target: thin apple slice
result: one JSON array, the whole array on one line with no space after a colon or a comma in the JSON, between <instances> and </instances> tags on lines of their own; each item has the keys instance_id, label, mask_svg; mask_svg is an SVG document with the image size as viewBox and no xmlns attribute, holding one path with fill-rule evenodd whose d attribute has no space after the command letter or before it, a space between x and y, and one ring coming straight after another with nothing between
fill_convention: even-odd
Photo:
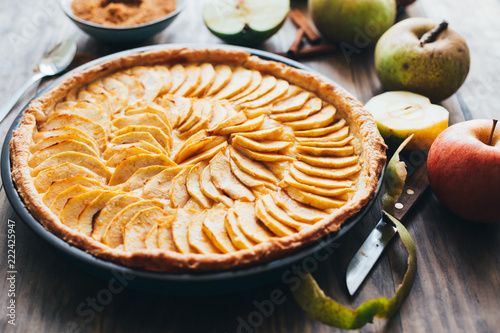
<instances>
[{"instance_id":1,"label":"thin apple slice","mask_svg":"<svg viewBox=\"0 0 500 333\"><path fill-rule=\"evenodd\" d=\"M208 126L212 117L213 108L213 104L210 101L202 99L198 101L202 106L201 116L200 120L191 127L186 131L181 134L180 137L181 139L185 139L190 137L201 130L206 129Z\"/></svg>"},{"instance_id":2,"label":"thin apple slice","mask_svg":"<svg viewBox=\"0 0 500 333\"><path fill-rule=\"evenodd\" d=\"M266 210L269 215L278 221L287 226L299 231L305 228L309 227L309 225L296 220L291 217L283 210L276 205L273 198L269 193L261 198L262 203Z\"/></svg>"},{"instance_id":3,"label":"thin apple slice","mask_svg":"<svg viewBox=\"0 0 500 333\"><path fill-rule=\"evenodd\" d=\"M285 225L276 219L267 212L265 207L261 200L257 200L255 207L255 213L258 219L263 222L266 226L270 230L276 235L280 237L284 237L294 235L295 231L289 227Z\"/></svg>"},{"instance_id":4,"label":"thin apple slice","mask_svg":"<svg viewBox=\"0 0 500 333\"><path fill-rule=\"evenodd\" d=\"M151 178L168 168L167 166L157 165L153 165L138 169L125 183L121 184L121 189L124 191L130 192L144 187L145 183Z\"/></svg>"},{"instance_id":5,"label":"thin apple slice","mask_svg":"<svg viewBox=\"0 0 500 333\"><path fill-rule=\"evenodd\" d=\"M110 142L115 145L133 144L140 147L153 152L154 148L148 148L144 147L147 143L149 147L153 146L161 153L167 155L166 151L155 139L150 133L146 132L128 132L130 133L123 134L119 136L114 137ZM110 147L103 153L103 157L107 159L112 156L116 152L116 148ZM137 145L138 142L145 144Z\"/></svg>"},{"instance_id":6,"label":"thin apple slice","mask_svg":"<svg viewBox=\"0 0 500 333\"><path fill-rule=\"evenodd\" d=\"M36 189L39 193L43 193L47 191L53 182L76 176L82 176L88 179L92 180L105 185L106 179L99 176L90 170L84 167L80 166L74 164L69 162L64 163L44 170L39 173L34 179L34 184Z\"/></svg>"},{"instance_id":7,"label":"thin apple slice","mask_svg":"<svg viewBox=\"0 0 500 333\"><path fill-rule=\"evenodd\" d=\"M153 165L168 166L172 166L177 165L163 154L139 154L134 156L129 157L119 163L115 169L109 183L110 186L118 185L123 183L127 181L138 169Z\"/></svg>"},{"instance_id":8,"label":"thin apple slice","mask_svg":"<svg viewBox=\"0 0 500 333\"><path fill-rule=\"evenodd\" d=\"M321 137L298 137L296 138L299 143L304 144L302 143L319 142L325 142L340 141L345 139L349 136L349 132L350 130L348 126L345 126L340 129L336 131Z\"/></svg>"},{"instance_id":9,"label":"thin apple slice","mask_svg":"<svg viewBox=\"0 0 500 333\"><path fill-rule=\"evenodd\" d=\"M302 154L306 154L314 156L329 157L344 157L353 155L354 151L354 147L350 145L342 147L334 147L328 148L318 147L304 146L300 144L296 147L298 152Z\"/></svg>"},{"instance_id":10,"label":"thin apple slice","mask_svg":"<svg viewBox=\"0 0 500 333\"><path fill-rule=\"evenodd\" d=\"M94 216L100 212L106 205L111 199L118 195L125 195L126 193L122 192L118 192L104 191L96 198L87 204L77 219L78 221L78 230L87 236L91 236L93 232L96 228L94 221Z\"/></svg>"},{"instance_id":11,"label":"thin apple slice","mask_svg":"<svg viewBox=\"0 0 500 333\"><path fill-rule=\"evenodd\" d=\"M184 66L180 64L175 65L169 69L172 79L172 84L169 91L170 94L174 94L186 80L187 76Z\"/></svg>"},{"instance_id":12,"label":"thin apple slice","mask_svg":"<svg viewBox=\"0 0 500 333\"><path fill-rule=\"evenodd\" d=\"M78 134L62 134L54 136L48 137L41 140L35 145L30 148L30 152L34 153L41 150L60 142L69 141L76 141L84 144L90 147L96 154L100 155L100 150L95 140L91 138L86 135L85 136Z\"/></svg>"},{"instance_id":13,"label":"thin apple slice","mask_svg":"<svg viewBox=\"0 0 500 333\"><path fill-rule=\"evenodd\" d=\"M208 125L208 128L211 129L218 125L221 122L225 120L228 114L227 108L221 103L218 101L214 101L213 114L213 115Z\"/></svg>"},{"instance_id":14,"label":"thin apple slice","mask_svg":"<svg viewBox=\"0 0 500 333\"><path fill-rule=\"evenodd\" d=\"M253 190L255 188L264 187L269 188L273 190L277 190L278 186L268 181L253 176L241 170L233 159L229 159L231 169L235 176L245 185L249 187Z\"/></svg>"},{"instance_id":15,"label":"thin apple slice","mask_svg":"<svg viewBox=\"0 0 500 333\"><path fill-rule=\"evenodd\" d=\"M191 197L190 193L188 192L186 184L189 173L194 166L186 166L183 170L176 175L172 180L169 192L170 201L172 208L183 208Z\"/></svg>"},{"instance_id":16,"label":"thin apple slice","mask_svg":"<svg viewBox=\"0 0 500 333\"><path fill-rule=\"evenodd\" d=\"M232 75L232 71L230 67L226 65L216 65L215 68L215 79L213 83L210 87L208 91L204 96L211 96L219 92L231 79Z\"/></svg>"},{"instance_id":17,"label":"thin apple slice","mask_svg":"<svg viewBox=\"0 0 500 333\"><path fill-rule=\"evenodd\" d=\"M269 240L274 236L257 218L255 212L255 204L253 203L243 202L237 201L234 207L234 211L236 218L238 226L241 230L248 238L257 243L261 243Z\"/></svg>"},{"instance_id":18,"label":"thin apple slice","mask_svg":"<svg viewBox=\"0 0 500 333\"><path fill-rule=\"evenodd\" d=\"M123 250L132 252L143 249L146 249L146 245L145 241L148 234L161 218L162 218L166 215L160 207L151 207L143 210L134 215L126 225L123 231Z\"/></svg>"},{"instance_id":19,"label":"thin apple slice","mask_svg":"<svg viewBox=\"0 0 500 333\"><path fill-rule=\"evenodd\" d=\"M335 180L328 178L313 176L306 174L298 170L292 166L289 170L289 174L295 179L299 182L313 186L317 186L329 188L333 188L352 187L353 182L349 180Z\"/></svg>"},{"instance_id":20,"label":"thin apple slice","mask_svg":"<svg viewBox=\"0 0 500 333\"><path fill-rule=\"evenodd\" d=\"M305 119L310 116L320 111L322 107L322 103L321 99L315 97L310 99L303 107L303 108L297 111L281 113L274 114L270 115L271 119L282 122L289 122L301 120Z\"/></svg>"},{"instance_id":21,"label":"thin apple slice","mask_svg":"<svg viewBox=\"0 0 500 333\"><path fill-rule=\"evenodd\" d=\"M159 247L158 242L158 238L159 222L156 222L146 236L144 242L146 249L158 249Z\"/></svg>"},{"instance_id":22,"label":"thin apple slice","mask_svg":"<svg viewBox=\"0 0 500 333\"><path fill-rule=\"evenodd\" d=\"M189 96L198 86L201 82L201 70L200 66L196 65L189 65L185 67L186 79L184 82L174 94L176 96Z\"/></svg>"},{"instance_id":23,"label":"thin apple slice","mask_svg":"<svg viewBox=\"0 0 500 333\"><path fill-rule=\"evenodd\" d=\"M193 253L188 240L188 230L191 223L196 217L198 214L195 210L182 209L177 210L177 215L175 219L172 223L172 234L174 243L178 251L185 254L189 253Z\"/></svg>"},{"instance_id":24,"label":"thin apple slice","mask_svg":"<svg viewBox=\"0 0 500 333\"><path fill-rule=\"evenodd\" d=\"M270 91L275 87L277 83L277 79L273 76L266 75L261 79L261 83L258 88L251 93L247 95L233 101L234 104L239 105L244 104L242 103L253 101L268 93Z\"/></svg>"},{"instance_id":25,"label":"thin apple slice","mask_svg":"<svg viewBox=\"0 0 500 333\"><path fill-rule=\"evenodd\" d=\"M175 154L172 159L174 162L179 163L196 153L200 150L210 142L212 141L207 134L206 130L201 130L190 137L189 139L185 141Z\"/></svg>"},{"instance_id":26,"label":"thin apple slice","mask_svg":"<svg viewBox=\"0 0 500 333\"><path fill-rule=\"evenodd\" d=\"M118 118L113 120L112 124L119 129L129 126L139 124L143 126L149 126L156 127L163 131L167 137L171 137L172 131L170 127L159 117L155 114L135 114L137 115L126 116Z\"/></svg>"},{"instance_id":27,"label":"thin apple slice","mask_svg":"<svg viewBox=\"0 0 500 333\"><path fill-rule=\"evenodd\" d=\"M237 67L232 74L231 80L216 94L212 97L217 100L227 99L243 91L250 85L252 77L252 71L241 67Z\"/></svg>"},{"instance_id":28,"label":"thin apple slice","mask_svg":"<svg viewBox=\"0 0 500 333\"><path fill-rule=\"evenodd\" d=\"M263 141L271 141L282 140L286 139L283 136L284 131L283 127L279 126L280 127L272 127L256 131L248 132L241 132L237 134L237 135L254 140Z\"/></svg>"},{"instance_id":29,"label":"thin apple slice","mask_svg":"<svg viewBox=\"0 0 500 333\"><path fill-rule=\"evenodd\" d=\"M177 112L179 115L178 121L176 123L173 127L178 127L184 124L191 116L193 112L193 99L189 98L180 97L176 97L172 99L171 99L167 97L163 101L167 101L171 100L175 109L177 109Z\"/></svg>"},{"instance_id":30,"label":"thin apple slice","mask_svg":"<svg viewBox=\"0 0 500 333\"><path fill-rule=\"evenodd\" d=\"M217 188L221 190L234 200L254 201L255 197L251 191L236 178L232 172L228 159L221 151L209 162L209 167L212 181Z\"/></svg>"},{"instance_id":31,"label":"thin apple slice","mask_svg":"<svg viewBox=\"0 0 500 333\"><path fill-rule=\"evenodd\" d=\"M236 248L241 250L248 249L252 248L255 244L254 242L247 238L238 226L238 222L236 216L234 212L234 208L230 208L227 212L224 223L227 232L233 244Z\"/></svg>"},{"instance_id":32,"label":"thin apple slice","mask_svg":"<svg viewBox=\"0 0 500 333\"><path fill-rule=\"evenodd\" d=\"M345 119L340 119L339 121L334 124L327 127L320 128L314 129L302 130L298 130L294 131L294 135L297 137L318 137L326 135L337 131L344 127L346 123Z\"/></svg>"},{"instance_id":33,"label":"thin apple slice","mask_svg":"<svg viewBox=\"0 0 500 333\"><path fill-rule=\"evenodd\" d=\"M258 162L254 161L247 157L239 153L234 149L230 147L230 155L238 167L243 171L252 176L266 180L274 184L277 184L278 180L274 174L265 167L265 166Z\"/></svg>"},{"instance_id":34,"label":"thin apple slice","mask_svg":"<svg viewBox=\"0 0 500 333\"><path fill-rule=\"evenodd\" d=\"M251 139L236 134L233 138L233 142L240 146L256 152L277 152L287 148L293 145L293 143L286 141L255 141Z\"/></svg>"},{"instance_id":35,"label":"thin apple slice","mask_svg":"<svg viewBox=\"0 0 500 333\"><path fill-rule=\"evenodd\" d=\"M79 175L75 176L66 178L52 182L48 189L42 197L42 200L46 206L50 207L50 206L58 194L71 187L75 185L79 185L84 186L90 188L102 188L103 186L98 182L94 180L86 178L87 177Z\"/></svg>"},{"instance_id":36,"label":"thin apple slice","mask_svg":"<svg viewBox=\"0 0 500 333\"><path fill-rule=\"evenodd\" d=\"M148 199L159 198L165 200L169 200L169 194L168 192L171 186L172 181L175 176L184 169L184 166L177 166L173 167L169 167L156 175L150 178L145 184L143 190L143 197Z\"/></svg>"},{"instance_id":37,"label":"thin apple slice","mask_svg":"<svg viewBox=\"0 0 500 333\"><path fill-rule=\"evenodd\" d=\"M163 81L163 76L160 76L158 72L149 67L143 66L134 66L129 71L141 82L144 87L144 94L143 99L148 101L152 101L158 96L164 93L168 90L168 87L165 87L165 81ZM167 82L168 84L171 82Z\"/></svg>"},{"instance_id":38,"label":"thin apple slice","mask_svg":"<svg viewBox=\"0 0 500 333\"><path fill-rule=\"evenodd\" d=\"M145 132L150 133L159 145L167 151L171 151L170 150L172 146L171 138L164 133L160 128L152 126L140 125L130 125L112 133L117 136L120 136L127 133Z\"/></svg>"},{"instance_id":39,"label":"thin apple slice","mask_svg":"<svg viewBox=\"0 0 500 333\"><path fill-rule=\"evenodd\" d=\"M103 152L103 157L106 161L110 159L121 151L128 148L135 147L142 149L150 153L155 154L160 154L165 153L165 151L153 145L143 141L137 141L135 142L120 144L115 145L115 144L108 146L110 147Z\"/></svg>"},{"instance_id":40,"label":"thin apple slice","mask_svg":"<svg viewBox=\"0 0 500 333\"><path fill-rule=\"evenodd\" d=\"M308 175L322 177L332 179L346 179L346 178L354 175L359 172L361 168L359 164L353 165L343 168L334 169L318 167L312 166L300 161L296 161L293 165L296 169Z\"/></svg>"},{"instance_id":41,"label":"thin apple slice","mask_svg":"<svg viewBox=\"0 0 500 333\"><path fill-rule=\"evenodd\" d=\"M285 187L285 190L289 196L298 201L312 206L322 210L330 209L334 209L342 207L347 201L332 199L327 197L321 196L314 194L308 193L291 186Z\"/></svg>"},{"instance_id":42,"label":"thin apple slice","mask_svg":"<svg viewBox=\"0 0 500 333\"><path fill-rule=\"evenodd\" d=\"M266 106L282 96L286 93L289 87L289 83L284 80L278 79L274 88L264 95L259 97L260 98L250 101L241 104L241 107L249 109L255 109L261 107Z\"/></svg>"},{"instance_id":43,"label":"thin apple slice","mask_svg":"<svg viewBox=\"0 0 500 333\"><path fill-rule=\"evenodd\" d=\"M327 105L320 111L305 119L291 122L283 123L291 128L295 131L304 130L310 130L315 129L322 128L333 122L334 118L336 114L336 108L331 105Z\"/></svg>"},{"instance_id":44,"label":"thin apple slice","mask_svg":"<svg viewBox=\"0 0 500 333\"><path fill-rule=\"evenodd\" d=\"M193 101L191 111L189 115L183 123L182 121L178 124L180 125L177 129L180 133L184 132L188 130L195 124L199 121L201 120L203 108L203 105L200 99L195 101Z\"/></svg>"},{"instance_id":45,"label":"thin apple slice","mask_svg":"<svg viewBox=\"0 0 500 333\"><path fill-rule=\"evenodd\" d=\"M110 247L115 248L123 243L123 230L126 225L135 215L143 210L153 207L163 208L163 204L156 200L141 200L127 206L114 216L113 220L110 222L105 231L102 238L102 242L106 245Z\"/></svg>"},{"instance_id":46,"label":"thin apple slice","mask_svg":"<svg viewBox=\"0 0 500 333\"><path fill-rule=\"evenodd\" d=\"M238 249L233 245L225 228L225 223L226 209L212 209L208 211L202 225L202 229L205 235L210 239L217 249L223 253L227 253L232 252Z\"/></svg>"},{"instance_id":47,"label":"thin apple slice","mask_svg":"<svg viewBox=\"0 0 500 333\"><path fill-rule=\"evenodd\" d=\"M171 89L172 83L172 76L167 66L161 65L157 65L152 68L155 72L155 76L163 85L163 91L160 93L166 93Z\"/></svg>"},{"instance_id":48,"label":"thin apple slice","mask_svg":"<svg viewBox=\"0 0 500 333\"><path fill-rule=\"evenodd\" d=\"M289 216L298 221L310 224L313 224L325 218L329 215L321 210L307 206L291 198L283 192L273 192L272 195L276 204L281 208L286 211Z\"/></svg>"},{"instance_id":49,"label":"thin apple slice","mask_svg":"<svg viewBox=\"0 0 500 333\"><path fill-rule=\"evenodd\" d=\"M124 148L119 151L115 154L107 161L105 165L108 167L110 167L114 168L121 162L126 158L140 154L147 154L151 153L147 150L134 146L131 146Z\"/></svg>"},{"instance_id":50,"label":"thin apple slice","mask_svg":"<svg viewBox=\"0 0 500 333\"><path fill-rule=\"evenodd\" d=\"M360 157L356 155L344 157L320 157L297 154L297 159L303 162L314 166L330 168L335 168L335 169L349 166L358 163Z\"/></svg>"},{"instance_id":51,"label":"thin apple slice","mask_svg":"<svg viewBox=\"0 0 500 333\"><path fill-rule=\"evenodd\" d=\"M351 142L352 142L354 138L353 135L338 141L331 140L327 141L316 140L300 141L300 146L314 147L327 148L342 147L347 145Z\"/></svg>"},{"instance_id":52,"label":"thin apple slice","mask_svg":"<svg viewBox=\"0 0 500 333\"><path fill-rule=\"evenodd\" d=\"M342 199L346 194L354 191L351 187L339 188L329 188L320 186L316 186L304 184L299 182L292 177L288 175L280 182L280 187L286 187L289 185L306 192L323 196L330 197L337 197Z\"/></svg>"},{"instance_id":53,"label":"thin apple slice","mask_svg":"<svg viewBox=\"0 0 500 333\"><path fill-rule=\"evenodd\" d=\"M60 212L60 219L62 223L75 230L79 230L79 215L83 212L87 205L103 193L103 189L96 189L77 195L70 197L63 207ZM90 235L90 232L85 234ZM57 199L53 202L57 201Z\"/></svg>"},{"instance_id":54,"label":"thin apple slice","mask_svg":"<svg viewBox=\"0 0 500 333\"><path fill-rule=\"evenodd\" d=\"M244 112L240 111L220 122L213 127L209 128L208 131L211 135L213 133L218 134L218 132L225 128L230 127L241 124L247 120L247 117L246 117Z\"/></svg>"},{"instance_id":55,"label":"thin apple slice","mask_svg":"<svg viewBox=\"0 0 500 333\"><path fill-rule=\"evenodd\" d=\"M149 104L139 106L135 106L127 108L124 112L125 117L126 116L130 116L140 114L154 114L157 116L170 127L171 127L170 120L168 114L172 111L166 112L164 108L154 103L147 103Z\"/></svg>"},{"instance_id":56,"label":"thin apple slice","mask_svg":"<svg viewBox=\"0 0 500 333\"><path fill-rule=\"evenodd\" d=\"M92 190L92 188L86 187L78 184L70 187L61 192L59 192L49 207L52 212L60 218L60 214L67 202L72 198L86 193ZM77 223L74 221L69 222L72 228L77 229Z\"/></svg>"},{"instance_id":57,"label":"thin apple slice","mask_svg":"<svg viewBox=\"0 0 500 333\"><path fill-rule=\"evenodd\" d=\"M190 96L195 97L199 97L203 95L213 83L215 79L216 75L215 69L214 68L212 64L208 63L204 63L200 65L200 67L201 81L194 91L190 94Z\"/></svg>"},{"instance_id":58,"label":"thin apple slice","mask_svg":"<svg viewBox=\"0 0 500 333\"><path fill-rule=\"evenodd\" d=\"M45 122L39 131L47 131L64 127L73 127L78 129L85 133L95 140L100 147L104 147L106 143L106 133L104 128L100 125L84 117L76 115L59 115Z\"/></svg>"},{"instance_id":59,"label":"thin apple slice","mask_svg":"<svg viewBox=\"0 0 500 333\"><path fill-rule=\"evenodd\" d=\"M181 163L183 164L195 164L200 162L211 158L221 151L224 151L228 145L229 144L225 141L220 144L214 147L209 149L210 150L202 151L200 154L193 156L186 160Z\"/></svg>"},{"instance_id":60,"label":"thin apple slice","mask_svg":"<svg viewBox=\"0 0 500 333\"><path fill-rule=\"evenodd\" d=\"M188 176L186 182L187 189L190 195L203 207L207 209L212 207L213 201L202 192L200 185L200 180L201 174L208 164L207 162L200 162L194 166L190 171Z\"/></svg>"},{"instance_id":61,"label":"thin apple slice","mask_svg":"<svg viewBox=\"0 0 500 333\"><path fill-rule=\"evenodd\" d=\"M216 202L221 202L227 207L231 207L233 204L233 200L225 195L216 187L212 181L211 173L210 171L210 167L207 165L201 173L200 182L200 188L203 193L208 197Z\"/></svg>"},{"instance_id":62,"label":"thin apple slice","mask_svg":"<svg viewBox=\"0 0 500 333\"><path fill-rule=\"evenodd\" d=\"M233 147L241 153L249 158L250 158L257 161L270 162L278 162L293 161L294 159L295 158L282 154L260 153L250 150L239 145L233 142Z\"/></svg>"},{"instance_id":63,"label":"thin apple slice","mask_svg":"<svg viewBox=\"0 0 500 333\"><path fill-rule=\"evenodd\" d=\"M116 215L126 207L134 203L141 201L140 197L128 194L121 194L123 195L118 195L110 199L95 218L94 227L92 233L92 238L98 241L102 242L102 238L106 230L113 219Z\"/></svg>"},{"instance_id":64,"label":"thin apple slice","mask_svg":"<svg viewBox=\"0 0 500 333\"><path fill-rule=\"evenodd\" d=\"M205 234L203 231L203 223L207 215L207 209L201 213L193 220L189 226L188 231L188 240L189 244L201 254L205 254L220 253L220 252L217 248L212 242Z\"/></svg>"},{"instance_id":65,"label":"thin apple slice","mask_svg":"<svg viewBox=\"0 0 500 333\"><path fill-rule=\"evenodd\" d=\"M251 132L256 130L260 128L264 122L265 118L264 116L259 116L259 117L249 120L239 125L232 126L221 128L217 133L221 135L226 135L234 133L245 132Z\"/></svg>"},{"instance_id":66,"label":"thin apple slice","mask_svg":"<svg viewBox=\"0 0 500 333\"><path fill-rule=\"evenodd\" d=\"M256 90L261 84L262 80L262 76L260 72L256 70L252 70L252 73L251 82L249 86L239 93L229 98L227 98L231 101L237 100L242 98L248 95Z\"/></svg>"},{"instance_id":67,"label":"thin apple slice","mask_svg":"<svg viewBox=\"0 0 500 333\"><path fill-rule=\"evenodd\" d=\"M177 252L177 248L174 241L173 234L173 223L177 217L177 212L164 218L160 222L158 226L158 237L157 235L158 248L164 250Z\"/></svg>"},{"instance_id":68,"label":"thin apple slice","mask_svg":"<svg viewBox=\"0 0 500 333\"><path fill-rule=\"evenodd\" d=\"M271 113L282 113L294 111L301 109L306 103L310 97L310 93L303 91L292 97L279 102L274 104L271 108Z\"/></svg>"}]
</instances>

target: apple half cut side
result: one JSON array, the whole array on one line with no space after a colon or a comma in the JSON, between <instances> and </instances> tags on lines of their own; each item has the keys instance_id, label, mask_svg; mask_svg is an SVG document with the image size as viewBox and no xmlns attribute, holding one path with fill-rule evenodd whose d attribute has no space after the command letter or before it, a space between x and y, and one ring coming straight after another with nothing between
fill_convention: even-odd
<instances>
[{"instance_id":1,"label":"apple half cut side","mask_svg":"<svg viewBox=\"0 0 500 333\"><path fill-rule=\"evenodd\" d=\"M408 137L412 134L415 135L406 148L412 150L428 150L438 135L448 127L449 112L442 106L431 104L430 100L426 97L418 94L404 91L390 91L374 97L366 103L365 108L372 113L382 136L389 147L397 147Z\"/></svg>"},{"instance_id":2,"label":"apple half cut side","mask_svg":"<svg viewBox=\"0 0 500 333\"><path fill-rule=\"evenodd\" d=\"M203 9L203 15L204 21L209 30L215 35L225 41L232 44L245 45L251 46L260 44L269 38L279 30L283 24L288 14L290 7L290 0L206 0Z\"/></svg>"}]
</instances>

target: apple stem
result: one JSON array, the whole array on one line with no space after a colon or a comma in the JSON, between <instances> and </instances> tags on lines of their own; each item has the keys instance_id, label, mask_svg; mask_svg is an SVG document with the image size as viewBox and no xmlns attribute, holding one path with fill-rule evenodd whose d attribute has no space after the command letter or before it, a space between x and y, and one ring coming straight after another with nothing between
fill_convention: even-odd
<instances>
[{"instance_id":1,"label":"apple stem","mask_svg":"<svg viewBox=\"0 0 500 333\"><path fill-rule=\"evenodd\" d=\"M430 43L436 40L439 34L445 30L446 30L448 26L448 22L444 20L439 24L432 29L424 34L420 39L420 46L423 47L425 43Z\"/></svg>"},{"instance_id":2,"label":"apple stem","mask_svg":"<svg viewBox=\"0 0 500 333\"><path fill-rule=\"evenodd\" d=\"M491 132L489 137L488 144L488 145L492 145L493 139L494 134L496 126L498 121L497 119L493 119L493 124Z\"/></svg>"}]
</instances>

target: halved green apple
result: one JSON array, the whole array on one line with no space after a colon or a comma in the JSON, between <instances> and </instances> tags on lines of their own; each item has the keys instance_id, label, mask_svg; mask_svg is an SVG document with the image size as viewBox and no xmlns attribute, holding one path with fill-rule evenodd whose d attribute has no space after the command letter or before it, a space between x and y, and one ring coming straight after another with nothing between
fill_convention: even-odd
<instances>
[{"instance_id":1,"label":"halved green apple","mask_svg":"<svg viewBox=\"0 0 500 333\"><path fill-rule=\"evenodd\" d=\"M406 148L412 150L428 150L435 139L448 125L449 112L442 106L431 104L430 100L426 97L418 94L404 91L390 91L374 97L366 103L365 108L372 113L377 123L378 128L386 143L392 148L396 148L408 137L412 134L415 135Z\"/></svg>"},{"instance_id":2,"label":"halved green apple","mask_svg":"<svg viewBox=\"0 0 500 333\"><path fill-rule=\"evenodd\" d=\"M280 29L286 18L290 7L290 0L206 0L204 4L203 11L204 22L210 31L218 37L227 42L233 44L252 46L258 45L268 39Z\"/></svg>"}]
</instances>

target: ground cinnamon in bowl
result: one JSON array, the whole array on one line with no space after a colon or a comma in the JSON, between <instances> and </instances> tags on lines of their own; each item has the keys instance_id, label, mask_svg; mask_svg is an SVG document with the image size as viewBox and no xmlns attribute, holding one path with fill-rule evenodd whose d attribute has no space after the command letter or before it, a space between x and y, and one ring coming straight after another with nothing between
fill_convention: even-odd
<instances>
[{"instance_id":1,"label":"ground cinnamon in bowl","mask_svg":"<svg viewBox=\"0 0 500 333\"><path fill-rule=\"evenodd\" d=\"M127 27L139 25L159 19L173 12L176 8L176 0L74 0L71 5L74 15L84 20L110 27Z\"/></svg>"}]
</instances>

